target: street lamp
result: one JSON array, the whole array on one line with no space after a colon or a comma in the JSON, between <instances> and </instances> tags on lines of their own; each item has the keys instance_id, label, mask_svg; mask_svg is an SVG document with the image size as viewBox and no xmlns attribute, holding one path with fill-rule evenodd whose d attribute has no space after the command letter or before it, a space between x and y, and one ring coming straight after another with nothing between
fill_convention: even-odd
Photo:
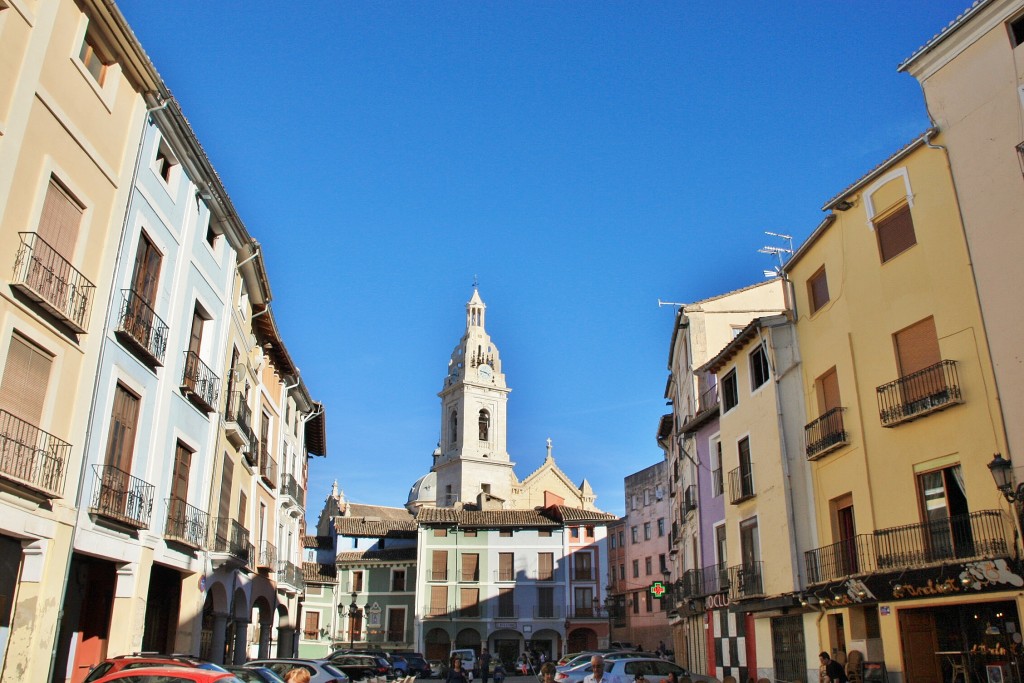
<instances>
[{"instance_id":1,"label":"street lamp","mask_svg":"<svg viewBox=\"0 0 1024 683\"><path fill-rule=\"evenodd\" d=\"M1013 483L1013 471L1012 464L997 452L988 466L998 490L1002 493L1008 502L1014 503L1024 499L1024 484L1019 485L1014 490Z\"/></svg>"},{"instance_id":2,"label":"street lamp","mask_svg":"<svg viewBox=\"0 0 1024 683\"><path fill-rule=\"evenodd\" d=\"M608 619L608 647L611 647L613 623L613 616L612 611L616 601L610 592L611 586L606 589L608 591L604 600L604 604Z\"/></svg>"},{"instance_id":3,"label":"street lamp","mask_svg":"<svg viewBox=\"0 0 1024 683\"><path fill-rule=\"evenodd\" d=\"M360 609L357 605L357 599L358 593L354 591L351 594L351 601L348 612L349 620L350 646L350 650L354 648L354 640L355 632L354 628L355 624L355 619L360 613Z\"/></svg>"}]
</instances>

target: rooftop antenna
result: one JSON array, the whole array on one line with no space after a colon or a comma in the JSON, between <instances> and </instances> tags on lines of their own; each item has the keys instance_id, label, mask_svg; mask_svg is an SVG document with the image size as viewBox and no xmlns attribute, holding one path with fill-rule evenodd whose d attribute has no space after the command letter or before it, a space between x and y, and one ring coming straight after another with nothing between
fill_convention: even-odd
<instances>
[{"instance_id":1,"label":"rooftop antenna","mask_svg":"<svg viewBox=\"0 0 1024 683\"><path fill-rule=\"evenodd\" d=\"M657 301L659 308L666 306L681 307L687 304L665 301L663 301L659 298Z\"/></svg>"},{"instance_id":2,"label":"rooftop antenna","mask_svg":"<svg viewBox=\"0 0 1024 683\"><path fill-rule=\"evenodd\" d=\"M775 246L767 245L758 250L759 253L771 255L776 257L778 264L775 268L762 270L764 277L769 278L780 277L784 260L782 254L791 255L794 253L792 241L792 236L768 231L764 231L766 235L785 241L788 246Z\"/></svg>"}]
</instances>

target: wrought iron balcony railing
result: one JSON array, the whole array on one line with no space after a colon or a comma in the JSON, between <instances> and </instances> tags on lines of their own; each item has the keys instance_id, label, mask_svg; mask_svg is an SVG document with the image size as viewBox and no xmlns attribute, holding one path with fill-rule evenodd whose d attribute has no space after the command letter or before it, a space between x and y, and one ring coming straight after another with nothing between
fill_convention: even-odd
<instances>
[{"instance_id":1,"label":"wrought iron balcony railing","mask_svg":"<svg viewBox=\"0 0 1024 683\"><path fill-rule=\"evenodd\" d=\"M574 567L572 571L572 577L574 581L595 581L595 571L593 567Z\"/></svg>"},{"instance_id":2,"label":"wrought iron balcony railing","mask_svg":"<svg viewBox=\"0 0 1024 683\"><path fill-rule=\"evenodd\" d=\"M270 454L267 444L261 442L260 446L259 473L262 479L270 488L277 488L277 483L278 470L276 460Z\"/></svg>"},{"instance_id":3,"label":"wrought iron balcony railing","mask_svg":"<svg viewBox=\"0 0 1024 683\"><path fill-rule=\"evenodd\" d=\"M843 415L845 407L836 407L827 411L818 418L805 426L806 456L808 460L814 460L848 443L848 434L844 426Z\"/></svg>"},{"instance_id":4,"label":"wrought iron balcony railing","mask_svg":"<svg viewBox=\"0 0 1024 683\"><path fill-rule=\"evenodd\" d=\"M494 580L497 582L515 582L515 571L511 569L504 570L500 569L494 571Z\"/></svg>"},{"instance_id":5,"label":"wrought iron balcony railing","mask_svg":"<svg viewBox=\"0 0 1024 683\"><path fill-rule=\"evenodd\" d=\"M519 615L519 606L514 604L502 603L499 598L499 601L496 606L494 618L501 619L517 619Z\"/></svg>"},{"instance_id":6,"label":"wrought iron balcony railing","mask_svg":"<svg viewBox=\"0 0 1024 683\"><path fill-rule=\"evenodd\" d=\"M0 476L52 498L60 497L63 492L66 467L71 449L71 445L4 410L0 410Z\"/></svg>"},{"instance_id":7,"label":"wrought iron balcony railing","mask_svg":"<svg viewBox=\"0 0 1024 683\"><path fill-rule=\"evenodd\" d=\"M533 615L536 619L552 619L561 618L562 609L558 606L547 604L534 605Z\"/></svg>"},{"instance_id":8,"label":"wrought iron balcony railing","mask_svg":"<svg viewBox=\"0 0 1024 683\"><path fill-rule=\"evenodd\" d=\"M122 293L122 301L115 333L125 346L131 350L144 362L151 367L163 366L168 340L169 328L142 297L131 289L124 289Z\"/></svg>"},{"instance_id":9,"label":"wrought iron balcony railing","mask_svg":"<svg viewBox=\"0 0 1024 683\"><path fill-rule=\"evenodd\" d=\"M445 606L425 606L422 613L427 617L443 617L454 613L453 608Z\"/></svg>"},{"instance_id":10,"label":"wrought iron balcony railing","mask_svg":"<svg viewBox=\"0 0 1024 683\"><path fill-rule=\"evenodd\" d=\"M182 392L196 407L207 413L213 412L218 399L220 380L195 352L188 350L185 354L185 362L181 388Z\"/></svg>"},{"instance_id":11,"label":"wrought iron balcony railing","mask_svg":"<svg viewBox=\"0 0 1024 683\"><path fill-rule=\"evenodd\" d=\"M435 570L427 570L427 581L437 582L444 581L448 581L448 574L447 570Z\"/></svg>"},{"instance_id":12,"label":"wrought iron balcony railing","mask_svg":"<svg viewBox=\"0 0 1024 683\"><path fill-rule=\"evenodd\" d=\"M893 572L947 562L1009 557L1012 546L1011 522L1007 514L999 510L979 510L971 513L941 518L925 522L881 529L869 534L862 534L804 553L809 584L823 583L844 578L851 575Z\"/></svg>"},{"instance_id":13,"label":"wrought iron balcony railing","mask_svg":"<svg viewBox=\"0 0 1024 683\"><path fill-rule=\"evenodd\" d=\"M698 400L698 412L702 413L709 410L718 408L719 404L718 387L717 383L713 383L703 389Z\"/></svg>"},{"instance_id":14,"label":"wrought iron balcony railing","mask_svg":"<svg viewBox=\"0 0 1024 683\"><path fill-rule=\"evenodd\" d=\"M892 427L963 402L955 360L943 360L938 363L878 387L877 396L881 424L885 427Z\"/></svg>"},{"instance_id":15,"label":"wrought iron balcony railing","mask_svg":"<svg viewBox=\"0 0 1024 683\"><path fill-rule=\"evenodd\" d=\"M729 567L729 580L730 600L740 600L763 596L764 594L762 567L763 563L759 560L741 565Z\"/></svg>"},{"instance_id":16,"label":"wrought iron balcony railing","mask_svg":"<svg viewBox=\"0 0 1024 683\"><path fill-rule=\"evenodd\" d=\"M458 608L456 614L459 618L468 619L482 619L487 618L485 609L483 605L478 603L478 604Z\"/></svg>"},{"instance_id":17,"label":"wrought iron balcony railing","mask_svg":"<svg viewBox=\"0 0 1024 683\"><path fill-rule=\"evenodd\" d=\"M148 528L154 500L155 490L154 486L116 467L99 465L93 465L95 476L90 512L137 529Z\"/></svg>"},{"instance_id":18,"label":"wrought iron balcony railing","mask_svg":"<svg viewBox=\"0 0 1024 683\"><path fill-rule=\"evenodd\" d=\"M469 583L474 583L479 582L480 578L480 573L478 568L476 571L469 571L464 568L459 571L460 582Z\"/></svg>"},{"instance_id":19,"label":"wrought iron balcony railing","mask_svg":"<svg viewBox=\"0 0 1024 683\"><path fill-rule=\"evenodd\" d=\"M289 474L284 474L281 478L281 490L283 494L292 498L298 506L304 508L305 500L305 492L293 475Z\"/></svg>"},{"instance_id":20,"label":"wrought iron balcony railing","mask_svg":"<svg viewBox=\"0 0 1024 683\"><path fill-rule=\"evenodd\" d=\"M276 546L264 540L260 543L257 552L256 569L267 569L271 571L277 568L277 551Z\"/></svg>"},{"instance_id":21,"label":"wrought iron balcony railing","mask_svg":"<svg viewBox=\"0 0 1024 683\"><path fill-rule=\"evenodd\" d=\"M287 561L281 561L278 566L277 577L277 583L279 586L284 585L292 587L298 590L303 590L304 586L304 581L301 570L297 565Z\"/></svg>"},{"instance_id":22,"label":"wrought iron balcony railing","mask_svg":"<svg viewBox=\"0 0 1024 683\"><path fill-rule=\"evenodd\" d=\"M729 478L730 500L731 504L737 504L755 496L752 467L739 467L729 471Z\"/></svg>"},{"instance_id":23,"label":"wrought iron balcony railing","mask_svg":"<svg viewBox=\"0 0 1024 683\"><path fill-rule=\"evenodd\" d=\"M723 563L690 570L684 572L678 583L681 591L676 594L683 598L698 597L715 594L726 590L729 585L728 567Z\"/></svg>"},{"instance_id":24,"label":"wrought iron balcony railing","mask_svg":"<svg viewBox=\"0 0 1024 683\"><path fill-rule=\"evenodd\" d=\"M697 509L698 505L697 494L697 486L693 484L685 487L682 506L682 510L684 515L689 512Z\"/></svg>"},{"instance_id":25,"label":"wrought iron balcony railing","mask_svg":"<svg viewBox=\"0 0 1024 683\"><path fill-rule=\"evenodd\" d=\"M227 438L237 447L250 446L254 441L254 436L251 426L251 410L242 391L233 391L228 398L225 408L225 428Z\"/></svg>"},{"instance_id":26,"label":"wrought iron balcony railing","mask_svg":"<svg viewBox=\"0 0 1024 683\"><path fill-rule=\"evenodd\" d=\"M570 618L581 619L608 619L608 610L602 607L590 606L573 606L570 611Z\"/></svg>"},{"instance_id":27,"label":"wrought iron balcony railing","mask_svg":"<svg viewBox=\"0 0 1024 683\"><path fill-rule=\"evenodd\" d=\"M167 539L199 549L205 548L209 527L209 516L207 512L188 504L185 500L175 497L166 498L167 516L164 535Z\"/></svg>"},{"instance_id":28,"label":"wrought iron balcony railing","mask_svg":"<svg viewBox=\"0 0 1024 683\"><path fill-rule=\"evenodd\" d=\"M211 536L209 547L211 552L228 556L243 565L253 567L255 546L249 541L249 531L237 521L227 517L220 517L212 519L211 528Z\"/></svg>"},{"instance_id":29,"label":"wrought iron balcony railing","mask_svg":"<svg viewBox=\"0 0 1024 683\"><path fill-rule=\"evenodd\" d=\"M87 329L95 287L86 277L35 232L20 232L21 243L15 260L14 275L11 285L59 319L69 328L78 333L85 333Z\"/></svg>"}]
</instances>

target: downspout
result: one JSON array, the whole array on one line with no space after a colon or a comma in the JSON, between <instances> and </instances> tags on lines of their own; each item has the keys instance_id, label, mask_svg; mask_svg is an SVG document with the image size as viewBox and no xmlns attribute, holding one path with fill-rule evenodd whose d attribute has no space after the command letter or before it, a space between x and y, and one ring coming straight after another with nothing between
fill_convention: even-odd
<instances>
[{"instance_id":1,"label":"downspout","mask_svg":"<svg viewBox=\"0 0 1024 683\"><path fill-rule=\"evenodd\" d=\"M94 384L83 443L79 481L75 499L75 520L71 531L57 615L54 630L54 637L47 677L47 681L53 681L54 671L60 641L64 615L64 608L70 576L70 569L74 552L74 544L79 528L79 515L84 492L88 462L88 447L91 442L93 421L96 411L100 380L98 370L102 368L106 352L106 336L101 336L99 353L97 361L97 376ZM114 263L114 270L104 318L102 323L105 328L113 307L117 266L121 261L127 234L139 171L142 161L142 153L149 119L153 112L167 108L171 99L165 99L162 103L146 110L142 123L135 164L128 189L128 199L117 251ZM157 100L163 99L158 93L154 93Z\"/></svg>"}]
</instances>

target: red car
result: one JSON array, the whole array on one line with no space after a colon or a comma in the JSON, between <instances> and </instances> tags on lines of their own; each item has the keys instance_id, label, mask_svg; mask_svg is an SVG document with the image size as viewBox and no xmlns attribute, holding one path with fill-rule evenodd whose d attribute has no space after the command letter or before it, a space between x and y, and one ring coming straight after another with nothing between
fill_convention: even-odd
<instances>
[{"instance_id":1,"label":"red car","mask_svg":"<svg viewBox=\"0 0 1024 683\"><path fill-rule=\"evenodd\" d=\"M232 673L224 671L215 671L177 666L151 666L153 667L124 670L95 679L95 683L231 683L242 683Z\"/></svg>"},{"instance_id":2,"label":"red car","mask_svg":"<svg viewBox=\"0 0 1024 683\"><path fill-rule=\"evenodd\" d=\"M85 679L83 683L94 683L104 677L115 673L142 668L163 667L202 668L224 673L225 669L216 665L188 655L166 655L154 653L139 653L128 655L122 655L106 659L95 667Z\"/></svg>"}]
</instances>

